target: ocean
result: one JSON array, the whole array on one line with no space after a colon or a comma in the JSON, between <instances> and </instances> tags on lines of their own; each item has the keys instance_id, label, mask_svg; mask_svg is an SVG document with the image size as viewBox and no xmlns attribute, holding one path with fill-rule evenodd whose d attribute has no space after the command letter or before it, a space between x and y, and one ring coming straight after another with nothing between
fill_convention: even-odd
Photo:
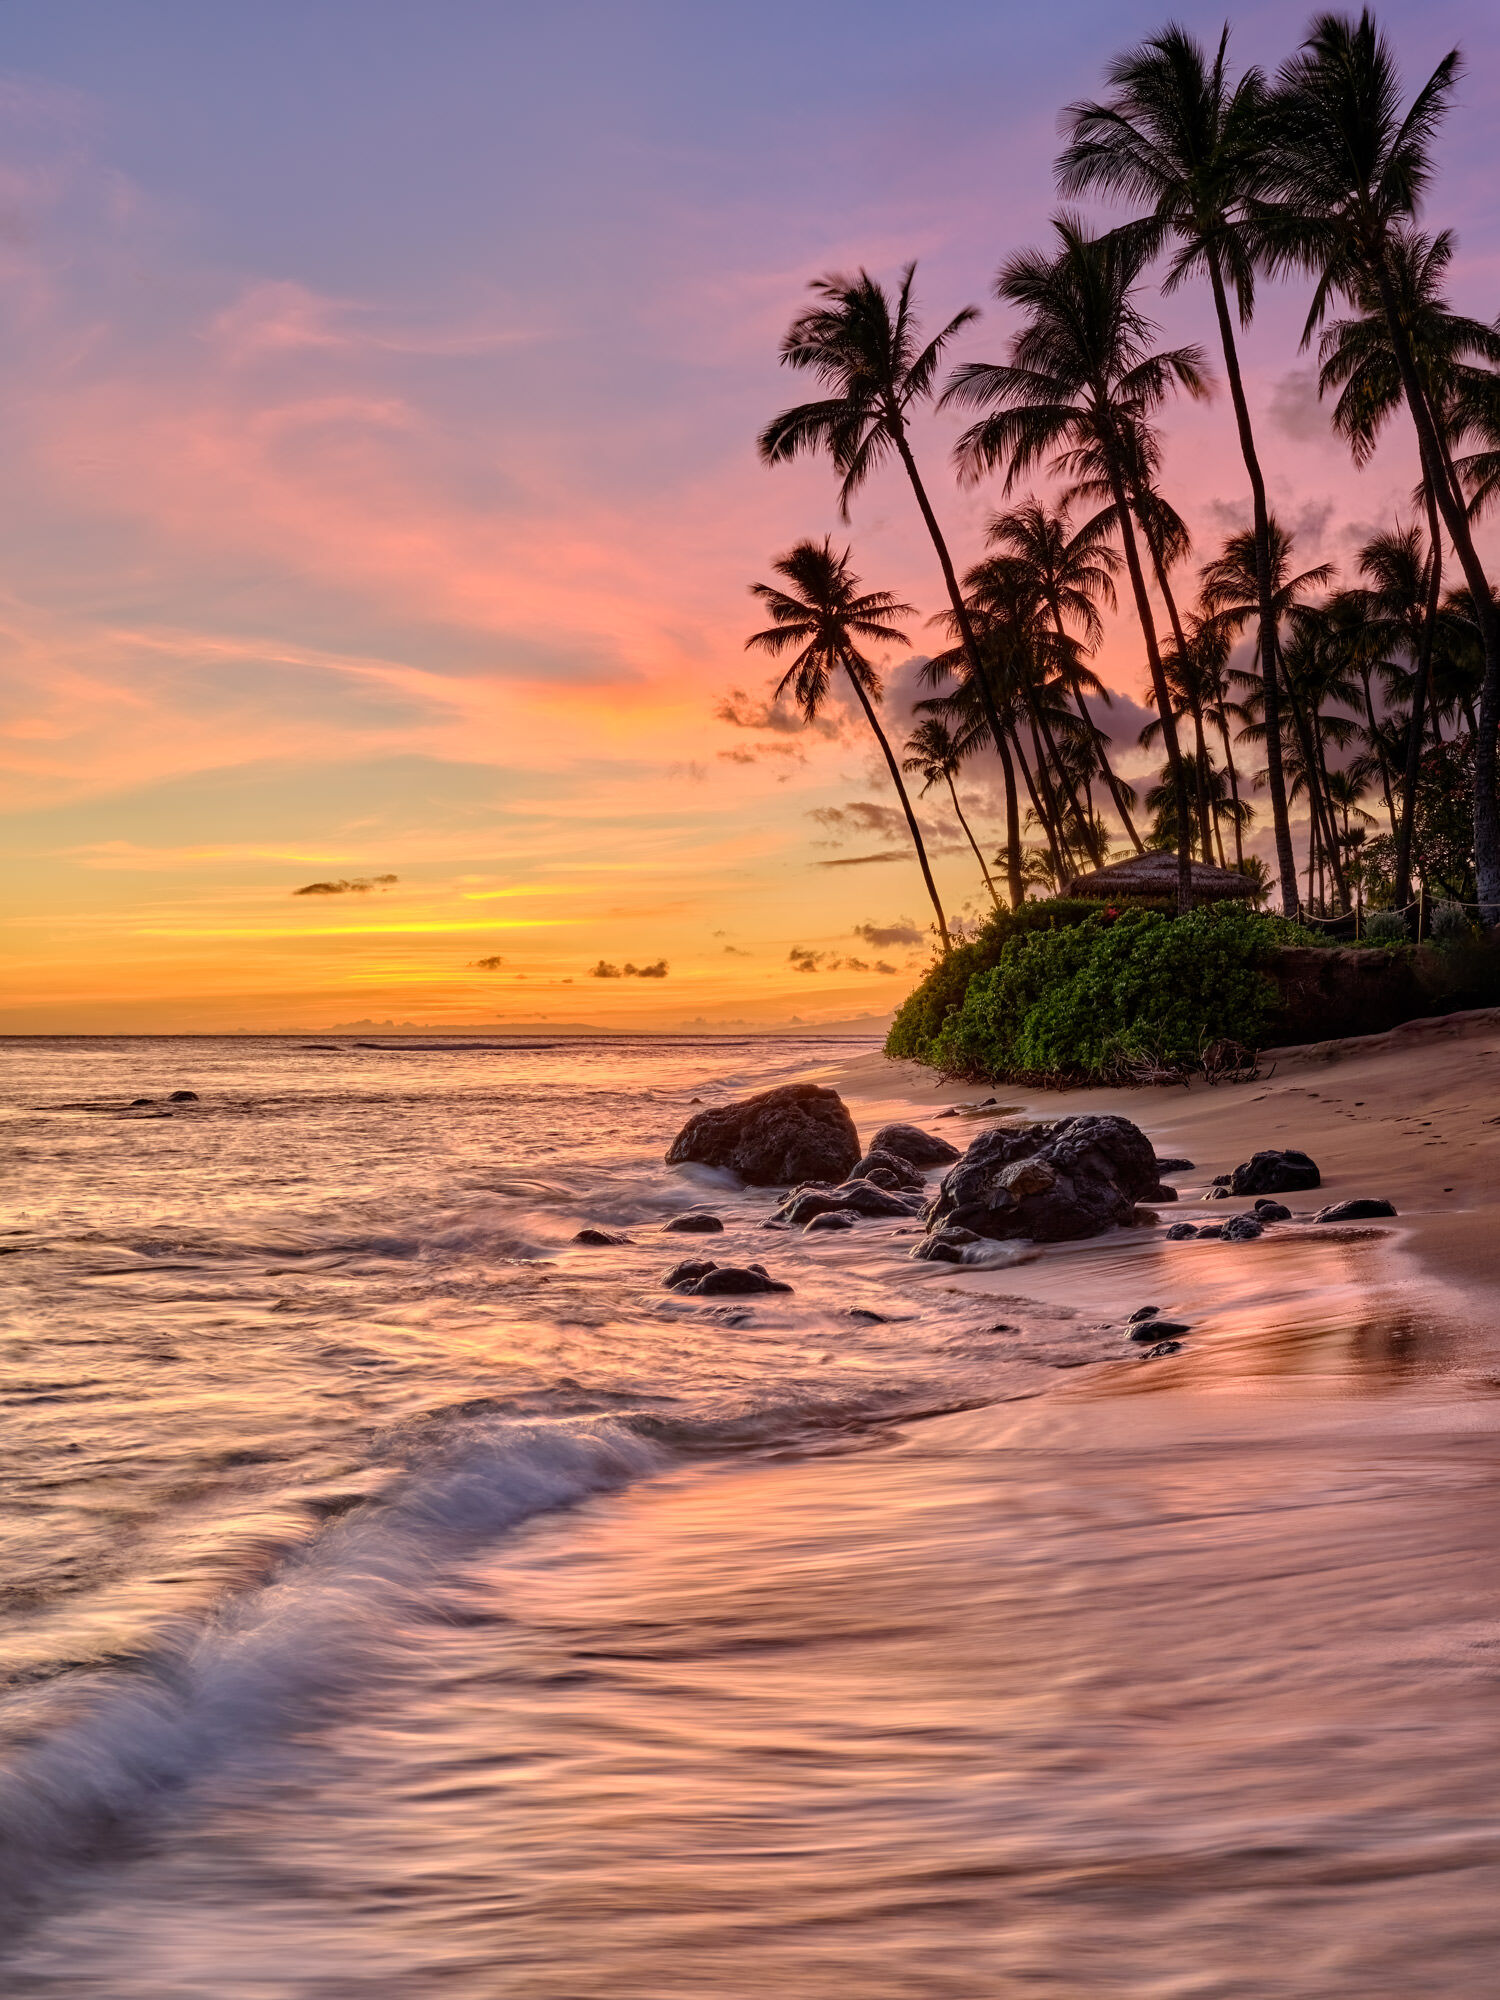
<instances>
[{"instance_id":1,"label":"ocean","mask_svg":"<svg viewBox=\"0 0 1500 2000\"><path fill-rule=\"evenodd\" d=\"M0 1991L59 2000L304 2000L754 1994L773 1977L792 1995L1463 1993L1494 1942L1500 1847L1487 1779L1500 1738L1488 1691L1495 1480L1489 1463L1432 1450L1433 1402L1403 1398L1399 1339L1360 1378L1380 1387L1380 1449L1322 1406L1125 1395L1120 1259L1075 1252L1060 1284L912 1264L913 1222L867 1222L841 1236L766 1230L776 1196L662 1158L691 1109L869 1057L871 1043L709 1039L504 1042L411 1038L37 1040L0 1046L10 1199L0 1240ZM791 1293L700 1301L664 1290L664 1270L704 1242L662 1227L687 1208L723 1216L708 1255L767 1265ZM1274 1331L1284 1277L1268 1262L1225 1320L1225 1343ZM1443 1702L1404 1714L1415 1648ZM1322 1353L1346 1353L1347 1311L1324 1307ZM850 1098L863 1132L906 1106ZM1298 1546L1318 1588L1294 1588L1283 1557ZM628 1237L617 1247L575 1244L585 1225Z\"/></svg>"}]
</instances>

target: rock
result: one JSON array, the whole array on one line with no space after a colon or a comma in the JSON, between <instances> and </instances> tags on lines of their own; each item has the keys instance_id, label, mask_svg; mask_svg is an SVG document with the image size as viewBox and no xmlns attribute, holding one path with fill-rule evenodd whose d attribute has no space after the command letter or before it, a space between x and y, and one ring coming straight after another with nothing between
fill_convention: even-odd
<instances>
[{"instance_id":1,"label":"rock","mask_svg":"<svg viewBox=\"0 0 1500 2000\"><path fill-rule=\"evenodd\" d=\"M1143 1358L1148 1360L1164 1357L1182 1352L1182 1342L1174 1340L1166 1340L1159 1343L1148 1350Z\"/></svg>"},{"instance_id":2,"label":"rock","mask_svg":"<svg viewBox=\"0 0 1500 2000\"><path fill-rule=\"evenodd\" d=\"M1206 1224L1201 1226L1196 1230L1196 1234L1200 1240L1209 1239L1221 1239L1224 1235L1226 1226L1222 1224Z\"/></svg>"},{"instance_id":3,"label":"rock","mask_svg":"<svg viewBox=\"0 0 1500 2000\"><path fill-rule=\"evenodd\" d=\"M1285 1204L1263 1197L1254 1203L1254 1213L1264 1223L1292 1220L1292 1211Z\"/></svg>"},{"instance_id":4,"label":"rock","mask_svg":"<svg viewBox=\"0 0 1500 2000\"><path fill-rule=\"evenodd\" d=\"M1231 1188L1226 1184L1213 1184L1201 1199L1205 1201L1213 1201L1231 1198Z\"/></svg>"},{"instance_id":5,"label":"rock","mask_svg":"<svg viewBox=\"0 0 1500 2000\"><path fill-rule=\"evenodd\" d=\"M1156 1187L1152 1192L1150 1199L1156 1202L1163 1203L1176 1202L1179 1198L1178 1191L1175 1187L1163 1184Z\"/></svg>"},{"instance_id":6,"label":"rock","mask_svg":"<svg viewBox=\"0 0 1500 2000\"><path fill-rule=\"evenodd\" d=\"M805 1227L813 1217L822 1213L842 1210L846 1206L840 1194L824 1185L794 1189L777 1210L776 1217L796 1227Z\"/></svg>"},{"instance_id":7,"label":"rock","mask_svg":"<svg viewBox=\"0 0 1500 2000\"><path fill-rule=\"evenodd\" d=\"M130 1101L129 1108L134 1108L149 1107L155 1103L154 1099L147 1097L139 1097Z\"/></svg>"},{"instance_id":8,"label":"rock","mask_svg":"<svg viewBox=\"0 0 1500 2000\"><path fill-rule=\"evenodd\" d=\"M1129 1317L1127 1324L1135 1325L1159 1316L1161 1308L1155 1305L1147 1305L1136 1309Z\"/></svg>"},{"instance_id":9,"label":"rock","mask_svg":"<svg viewBox=\"0 0 1500 2000\"><path fill-rule=\"evenodd\" d=\"M964 1245L941 1235L925 1237L911 1250L910 1255L913 1259L925 1261L939 1261L960 1265L964 1260Z\"/></svg>"},{"instance_id":10,"label":"rock","mask_svg":"<svg viewBox=\"0 0 1500 2000\"><path fill-rule=\"evenodd\" d=\"M925 1185L923 1174L903 1157L872 1145L850 1174L849 1179L872 1179L877 1185L921 1191Z\"/></svg>"},{"instance_id":11,"label":"rock","mask_svg":"<svg viewBox=\"0 0 1500 2000\"><path fill-rule=\"evenodd\" d=\"M1188 1323L1158 1317L1130 1326L1127 1336L1132 1342L1149 1343L1179 1338L1192 1332Z\"/></svg>"},{"instance_id":12,"label":"rock","mask_svg":"<svg viewBox=\"0 0 1500 2000\"><path fill-rule=\"evenodd\" d=\"M1317 1212L1312 1218L1317 1224L1392 1217L1398 1215L1394 1205L1387 1200L1376 1198L1355 1198L1327 1206Z\"/></svg>"},{"instance_id":13,"label":"rock","mask_svg":"<svg viewBox=\"0 0 1500 2000\"><path fill-rule=\"evenodd\" d=\"M691 1295L700 1296L745 1295L762 1293L791 1292L793 1288L790 1284L773 1279L761 1266L740 1267L714 1266L688 1288Z\"/></svg>"},{"instance_id":14,"label":"rock","mask_svg":"<svg viewBox=\"0 0 1500 2000\"><path fill-rule=\"evenodd\" d=\"M1158 1173L1164 1175L1168 1173L1193 1171L1194 1162L1187 1158L1173 1156L1164 1158L1158 1157L1156 1164Z\"/></svg>"},{"instance_id":15,"label":"rock","mask_svg":"<svg viewBox=\"0 0 1500 2000\"><path fill-rule=\"evenodd\" d=\"M908 1217L921 1213L922 1203L905 1195L886 1190L866 1180L853 1180L831 1191L841 1206L856 1214L868 1217Z\"/></svg>"},{"instance_id":16,"label":"rock","mask_svg":"<svg viewBox=\"0 0 1500 2000\"><path fill-rule=\"evenodd\" d=\"M994 1239L1028 1238L1038 1242L1071 1240L1134 1222L1136 1201L1155 1197L1159 1182L1154 1151L1144 1133L1130 1121L1114 1115L1083 1114L1045 1123L991 1128L978 1136L962 1159L948 1171L929 1213L930 1231L955 1222Z\"/></svg>"},{"instance_id":17,"label":"rock","mask_svg":"<svg viewBox=\"0 0 1500 2000\"><path fill-rule=\"evenodd\" d=\"M691 1162L730 1169L751 1185L790 1186L803 1181L841 1181L857 1166L862 1153L853 1120L838 1093L815 1084L792 1084L763 1092L737 1102L700 1111L687 1121L665 1154L668 1164Z\"/></svg>"},{"instance_id":18,"label":"rock","mask_svg":"<svg viewBox=\"0 0 1500 2000\"><path fill-rule=\"evenodd\" d=\"M715 1215L703 1213L689 1213L672 1217L662 1226L665 1231L673 1233L692 1233L705 1234L722 1232L724 1228L722 1220Z\"/></svg>"},{"instance_id":19,"label":"rock","mask_svg":"<svg viewBox=\"0 0 1500 2000\"><path fill-rule=\"evenodd\" d=\"M1230 1191L1236 1195L1273 1194L1317 1188L1320 1184L1319 1169L1307 1154L1293 1149L1270 1149L1254 1153L1250 1160L1237 1166L1227 1180Z\"/></svg>"},{"instance_id":20,"label":"rock","mask_svg":"<svg viewBox=\"0 0 1500 2000\"><path fill-rule=\"evenodd\" d=\"M853 1212L841 1209L818 1213L807 1223L805 1233L838 1231L852 1228L856 1225L857 1217Z\"/></svg>"},{"instance_id":21,"label":"rock","mask_svg":"<svg viewBox=\"0 0 1500 2000\"><path fill-rule=\"evenodd\" d=\"M663 1283L666 1288L680 1290L687 1288L718 1268L714 1262L702 1260L684 1260L673 1267L664 1277Z\"/></svg>"},{"instance_id":22,"label":"rock","mask_svg":"<svg viewBox=\"0 0 1500 2000\"><path fill-rule=\"evenodd\" d=\"M592 1247L611 1247L628 1244L630 1240L626 1235L615 1234L593 1227L585 1227L577 1232L572 1240L576 1244Z\"/></svg>"},{"instance_id":23,"label":"rock","mask_svg":"<svg viewBox=\"0 0 1500 2000\"><path fill-rule=\"evenodd\" d=\"M1198 1233L1196 1226L1186 1223L1177 1223L1170 1226L1165 1233L1165 1240L1178 1241L1196 1237Z\"/></svg>"},{"instance_id":24,"label":"rock","mask_svg":"<svg viewBox=\"0 0 1500 2000\"><path fill-rule=\"evenodd\" d=\"M949 1165L960 1157L959 1150L941 1137L932 1135L913 1125L904 1123L893 1123L879 1128L870 1142L870 1151L894 1154L912 1166L922 1168ZM937 1114L946 1117L952 1113Z\"/></svg>"},{"instance_id":25,"label":"rock","mask_svg":"<svg viewBox=\"0 0 1500 2000\"><path fill-rule=\"evenodd\" d=\"M167 1101L176 1103L195 1102L200 1100L197 1092L187 1089L180 1089L169 1093Z\"/></svg>"},{"instance_id":26,"label":"rock","mask_svg":"<svg viewBox=\"0 0 1500 2000\"><path fill-rule=\"evenodd\" d=\"M1256 1239L1262 1235L1264 1225L1256 1216L1249 1214L1241 1214L1232 1218L1222 1226L1221 1233L1224 1241L1242 1242Z\"/></svg>"},{"instance_id":27,"label":"rock","mask_svg":"<svg viewBox=\"0 0 1500 2000\"><path fill-rule=\"evenodd\" d=\"M876 1324L891 1324L887 1316L871 1309L855 1307L848 1309L847 1316L858 1321Z\"/></svg>"}]
</instances>

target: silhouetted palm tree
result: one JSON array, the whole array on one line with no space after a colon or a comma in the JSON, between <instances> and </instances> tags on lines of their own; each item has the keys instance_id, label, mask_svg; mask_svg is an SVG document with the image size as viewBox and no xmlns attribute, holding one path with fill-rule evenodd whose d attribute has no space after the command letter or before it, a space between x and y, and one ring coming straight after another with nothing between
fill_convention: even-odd
<instances>
[{"instance_id":1,"label":"silhouetted palm tree","mask_svg":"<svg viewBox=\"0 0 1500 2000\"><path fill-rule=\"evenodd\" d=\"M894 308L883 286L864 269L853 277L835 273L812 282L819 302L797 316L780 345L782 364L812 373L830 393L822 400L787 409L766 426L759 439L760 456L769 464L790 460L802 452L826 451L841 476L840 509L847 520L850 501L871 473L893 454L900 459L936 553L967 663L986 712L1008 790L1014 795L1014 772L949 551L917 466L907 430L910 411L931 399L940 358L954 336L977 317L977 308L965 307L923 346L911 295L916 265L904 269ZM1023 895L1018 843L1011 841L1008 871L1012 901L1018 904Z\"/></svg>"},{"instance_id":2,"label":"silhouetted palm tree","mask_svg":"<svg viewBox=\"0 0 1500 2000\"><path fill-rule=\"evenodd\" d=\"M1257 215L1275 269L1302 269L1317 281L1303 339L1310 339L1335 298L1379 301L1437 504L1478 611L1485 659L1474 770L1475 860L1481 901L1491 922L1500 917L1500 800L1497 796L1496 732L1500 722L1500 630L1490 586L1477 554L1462 494L1446 471L1440 429L1402 311L1393 268L1394 245L1415 220L1432 175L1431 147L1460 71L1459 51L1449 51L1403 113L1399 76L1390 46L1366 9L1356 21L1328 13L1315 18L1302 49L1279 70L1260 185L1266 198Z\"/></svg>"},{"instance_id":3,"label":"silhouetted palm tree","mask_svg":"<svg viewBox=\"0 0 1500 2000\"><path fill-rule=\"evenodd\" d=\"M1135 482L1137 434L1175 386L1199 397L1207 390L1201 351L1194 347L1152 352L1153 328L1133 300L1145 252L1123 236L1096 236L1079 217L1055 219L1056 252L1028 251L1007 260L996 281L997 295L1024 316L1007 365L971 364L957 370L941 400L991 412L964 432L956 447L960 469L970 479L1003 464L1007 492L1021 474L1045 457L1062 474L1108 482L1158 702L1174 784L1180 786L1178 900L1183 911L1193 906L1187 789L1129 498Z\"/></svg>"},{"instance_id":4,"label":"silhouetted palm tree","mask_svg":"<svg viewBox=\"0 0 1500 2000\"><path fill-rule=\"evenodd\" d=\"M860 592L860 580L849 568L849 550L837 555L827 537L820 543L804 540L771 565L789 588L758 582L749 588L768 608L773 625L748 637L745 645L779 656L794 646L800 649L775 690L777 700L790 688L805 720L812 723L828 697L833 676L843 670L884 757L903 810L945 951L951 948L947 924L920 831L895 756L874 709L883 694L878 671L857 647L856 640L905 645L910 642L893 620L912 615L914 610L887 592Z\"/></svg>"},{"instance_id":5,"label":"silhouetted palm tree","mask_svg":"<svg viewBox=\"0 0 1500 2000\"><path fill-rule=\"evenodd\" d=\"M923 796L941 781L946 783L955 814L973 851L996 909L1001 907L999 897L981 849L960 804L955 782L964 754L962 742L939 717L930 715L916 725L908 737L906 747L908 754L902 761L903 770L923 776Z\"/></svg>"},{"instance_id":6,"label":"silhouetted palm tree","mask_svg":"<svg viewBox=\"0 0 1500 2000\"><path fill-rule=\"evenodd\" d=\"M1241 449L1251 487L1260 631L1258 651L1268 721L1267 778L1284 908L1294 914L1297 902L1296 870L1280 756L1279 698L1274 654L1266 491L1242 380L1229 293L1233 290L1240 326L1248 326L1253 313L1257 242L1252 213L1264 147L1266 91L1264 74L1254 67L1232 83L1227 62L1227 27L1212 58L1187 30L1174 24L1114 61L1106 75L1114 93L1108 103L1075 103L1065 114L1070 141L1058 163L1059 184L1065 196L1091 189L1117 194L1143 206L1141 228L1154 249L1170 242L1176 248L1162 289L1169 293L1189 277L1202 273L1209 279Z\"/></svg>"},{"instance_id":7,"label":"silhouetted palm tree","mask_svg":"<svg viewBox=\"0 0 1500 2000\"><path fill-rule=\"evenodd\" d=\"M1130 814L1131 794L1110 763L1107 741L1085 703L1085 690L1108 703L1109 697L1100 680L1083 666L1082 652L1096 648L1104 635L1098 605L1115 606L1114 576L1120 562L1106 538L1108 524L1096 518L1074 532L1066 505L1051 510L1031 496L1019 506L993 515L988 532L989 543L1023 565L1050 616L1058 647L1057 676L1065 684L1090 735L1098 769L1108 786L1124 828L1138 854L1144 850ZM1080 629L1077 639L1066 629L1070 622Z\"/></svg>"}]
</instances>

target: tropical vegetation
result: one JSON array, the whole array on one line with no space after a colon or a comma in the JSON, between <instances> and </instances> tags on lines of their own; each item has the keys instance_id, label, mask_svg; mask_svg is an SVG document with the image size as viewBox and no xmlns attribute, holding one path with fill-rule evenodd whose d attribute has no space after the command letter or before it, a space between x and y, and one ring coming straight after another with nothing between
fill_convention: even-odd
<instances>
[{"instance_id":1,"label":"tropical vegetation","mask_svg":"<svg viewBox=\"0 0 1500 2000\"><path fill-rule=\"evenodd\" d=\"M941 592L922 695L899 743L881 722L882 674L865 649L907 644L911 608L863 585L830 541L801 541L774 563L779 583L752 586L773 620L747 643L795 659L778 685L811 721L843 686L877 742L929 894L943 964L898 1019L895 1053L934 1049L961 1071L975 1047L1010 1072L1049 1071L1066 1043L1081 1074L1106 1069L1130 1004L1152 1045L1179 1051L1210 1024L1186 952L1221 978L1216 1032L1253 1037L1266 920L1215 908L1174 932L1164 910L1075 918L1056 899L1076 876L1147 847L1176 851L1178 917L1193 911L1195 861L1271 879L1285 915L1364 929L1373 910L1405 908L1419 892L1500 922L1500 609L1474 531L1500 492L1500 327L1457 310L1449 298L1456 239L1424 221L1442 126L1462 67L1456 49L1408 96L1389 40L1368 12L1319 15L1278 71L1233 67L1228 28L1210 45L1171 25L1108 64L1102 95L1067 107L1056 173L1061 200L1115 203L1107 223L1061 207L1044 242L1005 254L993 286L1012 331L1002 359L954 357L980 317L971 305L924 333L911 262L890 286L868 270L820 275L782 342L780 360L819 391L766 424L758 448L772 466L809 453L832 464L843 519L883 464L898 468L930 542ZM1332 429L1363 468L1382 435L1405 436L1414 486L1409 509L1367 534L1344 573L1306 556L1273 505L1239 352L1266 280L1311 286L1304 329ZM1249 493L1242 524L1202 549L1175 506L1163 423L1175 398L1209 398L1221 368ZM1109 696L1094 666L1107 616L1124 608L1139 649L1152 774L1131 785L1108 727ZM906 776L952 811L993 918L977 939L945 915ZM951 468L960 485L987 485L996 501L970 560L957 553L912 429L919 414L962 412ZM1150 301L1205 285L1217 334L1215 350L1163 340ZM1033 888L1054 899L1041 930L1022 917Z\"/></svg>"}]
</instances>

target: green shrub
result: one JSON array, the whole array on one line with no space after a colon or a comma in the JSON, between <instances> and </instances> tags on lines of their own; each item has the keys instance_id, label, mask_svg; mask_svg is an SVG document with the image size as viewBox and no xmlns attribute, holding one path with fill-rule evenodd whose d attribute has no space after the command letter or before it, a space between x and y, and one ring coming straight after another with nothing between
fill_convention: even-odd
<instances>
[{"instance_id":1,"label":"green shrub","mask_svg":"<svg viewBox=\"0 0 1500 2000\"><path fill-rule=\"evenodd\" d=\"M915 1056L946 1074L990 1081L1091 1081L1120 1074L1138 1059L1168 1066L1195 1062L1208 1042L1228 1038L1254 1046L1270 1019L1279 996L1274 981L1259 967L1275 945L1308 941L1297 925L1222 903L1180 918L1160 910L1136 908L1110 915L1094 905L1085 917L1039 929L1017 925L1001 938L991 964L968 972L962 998L919 1045L890 1050ZM921 1016L918 990L892 1025L909 1036ZM927 982L951 988L953 975L940 966Z\"/></svg>"},{"instance_id":2,"label":"green shrub","mask_svg":"<svg viewBox=\"0 0 1500 2000\"><path fill-rule=\"evenodd\" d=\"M1470 941L1473 933L1465 907L1456 901L1438 901L1432 911L1429 926L1429 936L1434 942L1451 944Z\"/></svg>"},{"instance_id":3,"label":"green shrub","mask_svg":"<svg viewBox=\"0 0 1500 2000\"><path fill-rule=\"evenodd\" d=\"M1099 916L1104 909L1167 909L1166 903L1138 899L1104 907L1097 899L1050 899L1024 902L1015 910L1000 910L990 917L974 939L935 960L923 979L895 1014L884 1049L893 1058L929 1061L926 1051L940 1033L947 1017L961 1007L972 978L998 964L1005 944L1015 937L1076 926Z\"/></svg>"},{"instance_id":4,"label":"green shrub","mask_svg":"<svg viewBox=\"0 0 1500 2000\"><path fill-rule=\"evenodd\" d=\"M1393 909L1370 910L1366 917L1364 933L1366 941L1372 944L1406 944L1409 939L1406 917L1403 912Z\"/></svg>"}]
</instances>

